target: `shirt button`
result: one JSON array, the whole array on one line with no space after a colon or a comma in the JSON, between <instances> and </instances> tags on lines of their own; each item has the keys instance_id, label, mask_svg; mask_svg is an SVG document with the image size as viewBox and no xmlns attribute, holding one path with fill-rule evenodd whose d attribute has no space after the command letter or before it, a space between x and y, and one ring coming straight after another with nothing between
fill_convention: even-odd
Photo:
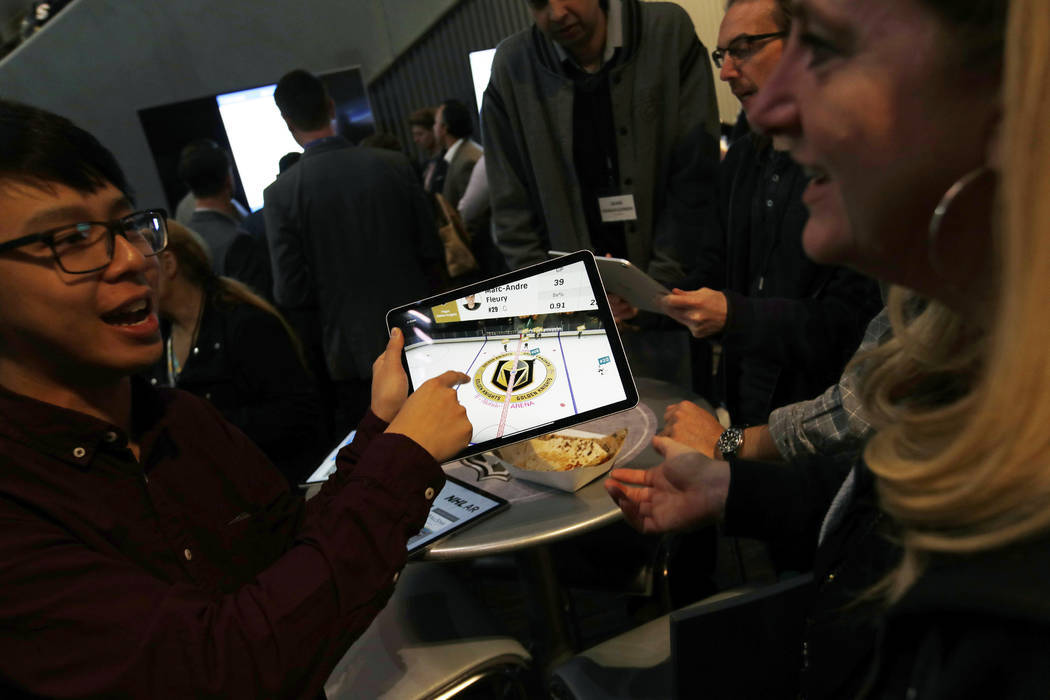
<instances>
[{"instance_id":1,"label":"shirt button","mask_svg":"<svg viewBox=\"0 0 1050 700\"><path fill-rule=\"evenodd\" d=\"M625 127L621 127L620 130L620 134L626 136L628 132L628 129Z\"/></svg>"},{"instance_id":2,"label":"shirt button","mask_svg":"<svg viewBox=\"0 0 1050 700\"><path fill-rule=\"evenodd\" d=\"M207 400L211 400L211 394L212 393L208 392L204 395Z\"/></svg>"},{"instance_id":3,"label":"shirt button","mask_svg":"<svg viewBox=\"0 0 1050 700\"><path fill-rule=\"evenodd\" d=\"M86 454L85 448L79 446L73 449L73 454L75 458L79 459L83 458Z\"/></svg>"},{"instance_id":4,"label":"shirt button","mask_svg":"<svg viewBox=\"0 0 1050 700\"><path fill-rule=\"evenodd\" d=\"M214 347L215 350L220 350L221 346L221 344L220 342L216 342L213 347Z\"/></svg>"},{"instance_id":5,"label":"shirt button","mask_svg":"<svg viewBox=\"0 0 1050 700\"><path fill-rule=\"evenodd\" d=\"M426 500L432 500L435 495L435 490L431 487L427 487L424 494Z\"/></svg>"},{"instance_id":6,"label":"shirt button","mask_svg":"<svg viewBox=\"0 0 1050 700\"><path fill-rule=\"evenodd\" d=\"M772 208L774 205L774 203L772 199L770 199L766 201L766 205L768 208Z\"/></svg>"},{"instance_id":7,"label":"shirt button","mask_svg":"<svg viewBox=\"0 0 1050 700\"><path fill-rule=\"evenodd\" d=\"M633 181L630 177L624 179L624 182L623 180L625 186L629 186L632 185Z\"/></svg>"},{"instance_id":8,"label":"shirt button","mask_svg":"<svg viewBox=\"0 0 1050 700\"><path fill-rule=\"evenodd\" d=\"M156 386L158 383L158 382L157 378L151 378L150 382L152 386Z\"/></svg>"},{"instance_id":9,"label":"shirt button","mask_svg":"<svg viewBox=\"0 0 1050 700\"><path fill-rule=\"evenodd\" d=\"M191 550L189 548L185 548L183 553L186 560L188 561L192 560L193 555Z\"/></svg>"},{"instance_id":10,"label":"shirt button","mask_svg":"<svg viewBox=\"0 0 1050 700\"><path fill-rule=\"evenodd\" d=\"M104 440L108 443L112 443L116 441L118 437L116 433L112 431L108 431L104 436Z\"/></svg>"},{"instance_id":11,"label":"shirt button","mask_svg":"<svg viewBox=\"0 0 1050 700\"><path fill-rule=\"evenodd\" d=\"M192 353L193 351L193 355L199 355L199 347L194 347Z\"/></svg>"},{"instance_id":12,"label":"shirt button","mask_svg":"<svg viewBox=\"0 0 1050 700\"><path fill-rule=\"evenodd\" d=\"M827 575L827 581L830 582L834 581L835 577L835 575L834 573Z\"/></svg>"},{"instance_id":13,"label":"shirt button","mask_svg":"<svg viewBox=\"0 0 1050 700\"><path fill-rule=\"evenodd\" d=\"M780 178L780 174L773 174L772 176L772 180L774 183L779 182Z\"/></svg>"}]
</instances>

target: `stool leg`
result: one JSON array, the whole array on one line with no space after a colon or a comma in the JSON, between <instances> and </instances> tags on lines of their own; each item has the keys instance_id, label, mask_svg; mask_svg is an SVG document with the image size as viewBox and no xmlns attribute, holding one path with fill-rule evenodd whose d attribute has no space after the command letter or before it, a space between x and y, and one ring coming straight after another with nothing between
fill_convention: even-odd
<instances>
[{"instance_id":1,"label":"stool leg","mask_svg":"<svg viewBox=\"0 0 1050 700\"><path fill-rule=\"evenodd\" d=\"M567 621L567 598L558 581L551 554L547 546L538 546L518 551L516 555L530 613L536 647L533 654L536 667L546 676L553 667L571 656L578 650L573 642Z\"/></svg>"}]
</instances>

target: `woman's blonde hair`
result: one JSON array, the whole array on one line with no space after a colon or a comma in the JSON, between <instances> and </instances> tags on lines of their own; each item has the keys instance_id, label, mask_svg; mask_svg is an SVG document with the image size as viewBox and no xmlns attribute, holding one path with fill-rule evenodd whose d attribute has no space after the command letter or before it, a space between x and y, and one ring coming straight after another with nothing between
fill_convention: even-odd
<instances>
[{"instance_id":1,"label":"woman's blonde hair","mask_svg":"<svg viewBox=\"0 0 1050 700\"><path fill-rule=\"evenodd\" d=\"M197 233L174 220L167 220L168 242L165 252L170 252L176 259L180 275L190 283L203 290L206 296L214 301L229 304L242 303L254 306L277 318L287 333L303 366L308 367L302 346L295 332L276 308L240 281L227 277L217 275L214 271L211 255L207 245Z\"/></svg>"},{"instance_id":2,"label":"woman's blonde hair","mask_svg":"<svg viewBox=\"0 0 1050 700\"><path fill-rule=\"evenodd\" d=\"M890 304L897 338L877 351L865 384L865 398L881 429L868 446L864 457L877 478L882 507L897 520L905 552L903 563L888 582L891 599L898 597L912 584L930 555L971 553L999 547L1050 530L1050 326L1044 315L1050 299L1050 56L1050 15L1044 0L1011 0L1005 43L1002 142L999 201L995 226L1000 278L992 330L984 337L964 318L933 301L911 319L907 312L915 307L902 290L894 290Z\"/></svg>"}]
</instances>

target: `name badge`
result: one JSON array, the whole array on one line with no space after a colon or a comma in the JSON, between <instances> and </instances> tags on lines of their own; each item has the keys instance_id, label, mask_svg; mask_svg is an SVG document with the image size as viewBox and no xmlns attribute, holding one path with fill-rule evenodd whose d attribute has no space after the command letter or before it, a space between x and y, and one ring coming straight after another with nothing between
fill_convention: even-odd
<instances>
[{"instance_id":1,"label":"name badge","mask_svg":"<svg viewBox=\"0 0 1050 700\"><path fill-rule=\"evenodd\" d=\"M602 223L607 223L637 220L637 214L633 194L602 197L598 199Z\"/></svg>"}]
</instances>

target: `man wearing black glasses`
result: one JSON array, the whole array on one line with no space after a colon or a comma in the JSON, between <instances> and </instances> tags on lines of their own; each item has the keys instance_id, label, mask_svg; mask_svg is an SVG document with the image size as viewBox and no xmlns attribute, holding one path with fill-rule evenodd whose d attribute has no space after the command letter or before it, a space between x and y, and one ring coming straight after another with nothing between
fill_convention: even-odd
<instances>
[{"instance_id":1,"label":"man wearing black glasses","mask_svg":"<svg viewBox=\"0 0 1050 700\"><path fill-rule=\"evenodd\" d=\"M845 268L818 265L806 258L801 234L809 215L801 198L810 178L788 156L763 136L746 133L732 144L719 172L719 216L706 231L698 272L681 289L663 299L668 313L688 327L694 336L718 338L724 348L716 398L727 406L733 426L719 443L729 455L741 449L742 426L765 424L772 409L815 396L835 382L860 341L867 323L882 306L876 283ZM723 81L727 81L746 114L749 104L778 65L790 25L790 3L783 0L735 0L729 4L712 57ZM691 431L710 434L711 426L690 426L700 412L686 411L674 422L681 438Z\"/></svg>"},{"instance_id":2,"label":"man wearing black glasses","mask_svg":"<svg viewBox=\"0 0 1050 700\"><path fill-rule=\"evenodd\" d=\"M340 452L337 471L307 506L246 436L225 422L208 402L178 390L156 389L131 377L160 357L161 339L156 310L157 255L168 242L164 212L133 210L127 183L115 159L93 137L59 116L0 99L0 592L0 697L317 697L332 667L388 600L406 558L406 540L419 530L444 477L438 463L465 447L472 430L451 386L469 378L455 371L424 384L406 401L407 381L400 362L402 338L396 333L375 365L371 410L359 426L355 442Z\"/></svg>"}]
</instances>

